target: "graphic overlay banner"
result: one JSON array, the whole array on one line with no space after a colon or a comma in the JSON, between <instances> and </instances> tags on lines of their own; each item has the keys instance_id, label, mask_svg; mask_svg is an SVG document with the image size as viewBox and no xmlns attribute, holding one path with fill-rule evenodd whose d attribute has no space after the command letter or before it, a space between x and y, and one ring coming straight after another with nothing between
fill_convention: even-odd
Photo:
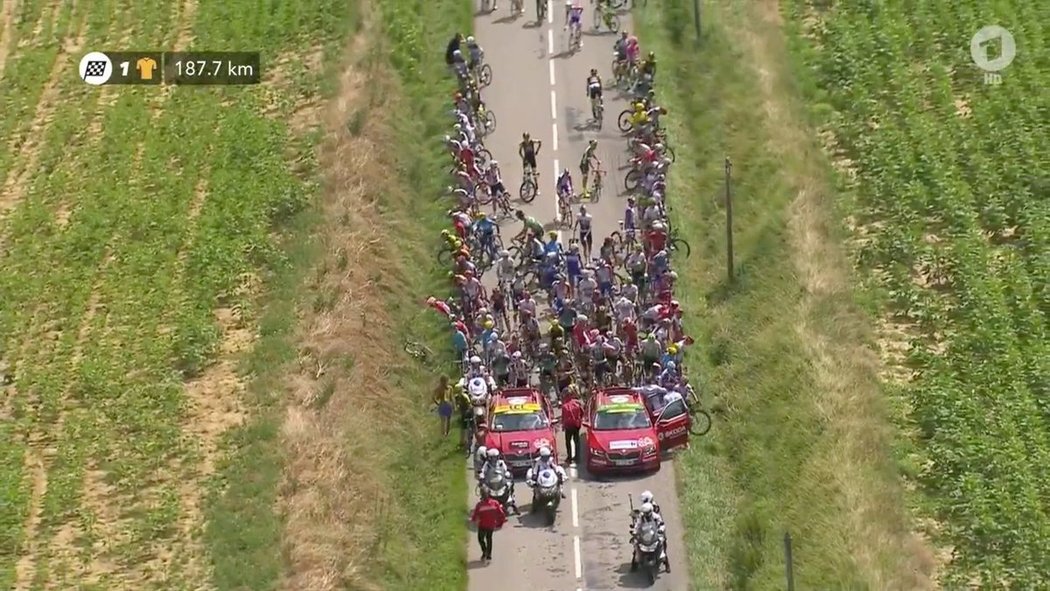
<instances>
[{"instance_id":1,"label":"graphic overlay banner","mask_svg":"<svg viewBox=\"0 0 1050 591\"><path fill-rule=\"evenodd\" d=\"M159 85L163 82L162 67L162 52L155 51L151 52L106 52L113 63L113 73L107 84L134 85Z\"/></svg>"},{"instance_id":2,"label":"graphic overlay banner","mask_svg":"<svg viewBox=\"0 0 1050 591\"><path fill-rule=\"evenodd\" d=\"M163 56L163 74L165 84L194 85L244 85L257 84L261 81L260 52L165 52Z\"/></svg>"}]
</instances>

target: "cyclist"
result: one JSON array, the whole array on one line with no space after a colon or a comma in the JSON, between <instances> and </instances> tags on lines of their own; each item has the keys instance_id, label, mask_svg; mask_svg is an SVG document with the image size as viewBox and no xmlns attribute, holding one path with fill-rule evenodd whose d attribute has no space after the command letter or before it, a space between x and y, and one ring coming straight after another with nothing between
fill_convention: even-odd
<instances>
[{"instance_id":1,"label":"cyclist","mask_svg":"<svg viewBox=\"0 0 1050 591\"><path fill-rule=\"evenodd\" d=\"M637 63L640 53L639 41L635 35L628 35L625 43L626 49L626 57L628 64L633 65Z\"/></svg>"},{"instance_id":2,"label":"cyclist","mask_svg":"<svg viewBox=\"0 0 1050 591\"><path fill-rule=\"evenodd\" d=\"M466 44L468 51L468 65L471 70L475 70L483 65L484 56L484 52L473 36L468 36L466 39Z\"/></svg>"},{"instance_id":3,"label":"cyclist","mask_svg":"<svg viewBox=\"0 0 1050 591\"><path fill-rule=\"evenodd\" d=\"M501 195L506 191L502 179L498 161L493 160L489 162L489 166L484 175L484 178L490 189L490 194L494 199ZM496 208L495 202L493 207Z\"/></svg>"},{"instance_id":4,"label":"cyclist","mask_svg":"<svg viewBox=\"0 0 1050 591\"><path fill-rule=\"evenodd\" d=\"M614 44L614 49L616 57L618 70L623 68L627 61L627 55L628 33L625 31L621 31L621 35ZM614 72L615 75L618 72Z\"/></svg>"},{"instance_id":5,"label":"cyclist","mask_svg":"<svg viewBox=\"0 0 1050 591\"><path fill-rule=\"evenodd\" d=\"M631 128L636 131L640 130L649 124L649 118L644 103L640 101L634 103L634 110L630 117Z\"/></svg>"},{"instance_id":6,"label":"cyclist","mask_svg":"<svg viewBox=\"0 0 1050 591\"><path fill-rule=\"evenodd\" d=\"M562 170L562 171L557 180L556 191L560 199L570 200L573 194L573 184L570 171L566 168Z\"/></svg>"},{"instance_id":7,"label":"cyclist","mask_svg":"<svg viewBox=\"0 0 1050 591\"><path fill-rule=\"evenodd\" d=\"M580 35L582 26L582 18L583 8L579 0L566 0L565 17L565 22L564 29L572 29L572 35L579 39L578 44L582 50L582 36Z\"/></svg>"},{"instance_id":8,"label":"cyclist","mask_svg":"<svg viewBox=\"0 0 1050 591\"><path fill-rule=\"evenodd\" d=\"M596 139L591 139L580 161L580 168L582 176L582 185L584 188L584 194L589 196L588 181L592 161L596 168L600 168L601 164L600 160L596 157L596 151L598 143Z\"/></svg>"},{"instance_id":9,"label":"cyclist","mask_svg":"<svg viewBox=\"0 0 1050 591\"><path fill-rule=\"evenodd\" d=\"M543 235L544 229L542 224L532 216L526 216L524 212L520 209L515 212L515 218L523 222L523 228L515 237L515 239L524 239L530 234L532 240L540 239ZM542 245L539 252L542 257Z\"/></svg>"},{"instance_id":10,"label":"cyclist","mask_svg":"<svg viewBox=\"0 0 1050 591\"><path fill-rule=\"evenodd\" d=\"M478 212L472 226L472 231L478 238L484 252L488 253L491 260L496 260L497 256L495 237L499 230L499 226L494 221L489 218L485 212Z\"/></svg>"},{"instance_id":11,"label":"cyclist","mask_svg":"<svg viewBox=\"0 0 1050 591\"><path fill-rule=\"evenodd\" d=\"M655 80L656 62L655 53L650 51L647 56L647 57L642 63L640 67L640 73L648 76L652 79Z\"/></svg>"},{"instance_id":12,"label":"cyclist","mask_svg":"<svg viewBox=\"0 0 1050 591\"><path fill-rule=\"evenodd\" d=\"M542 145L542 141L532 139L529 133L523 133L521 142L519 145L519 155L522 159L523 169L527 174L531 170L533 175L538 175L537 169L536 158Z\"/></svg>"},{"instance_id":13,"label":"cyclist","mask_svg":"<svg viewBox=\"0 0 1050 591\"><path fill-rule=\"evenodd\" d=\"M591 254L593 243L592 227L593 217L587 210L586 205L581 205L575 223L575 229L578 231L580 244L582 245L583 255L585 259L589 259Z\"/></svg>"},{"instance_id":14,"label":"cyclist","mask_svg":"<svg viewBox=\"0 0 1050 591\"><path fill-rule=\"evenodd\" d=\"M586 82L586 93L592 104L592 113L595 109L594 108L595 100L600 105L603 99L602 92L603 86L602 81L596 69L592 68Z\"/></svg>"}]
</instances>

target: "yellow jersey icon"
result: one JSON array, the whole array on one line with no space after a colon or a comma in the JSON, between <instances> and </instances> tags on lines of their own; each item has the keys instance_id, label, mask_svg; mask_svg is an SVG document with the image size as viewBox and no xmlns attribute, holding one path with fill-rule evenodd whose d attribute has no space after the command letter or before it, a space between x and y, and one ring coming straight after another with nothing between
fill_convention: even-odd
<instances>
[{"instance_id":1,"label":"yellow jersey icon","mask_svg":"<svg viewBox=\"0 0 1050 591\"><path fill-rule=\"evenodd\" d=\"M158 65L156 61L149 57L143 57L136 62L136 68L142 80L152 80L155 71Z\"/></svg>"}]
</instances>

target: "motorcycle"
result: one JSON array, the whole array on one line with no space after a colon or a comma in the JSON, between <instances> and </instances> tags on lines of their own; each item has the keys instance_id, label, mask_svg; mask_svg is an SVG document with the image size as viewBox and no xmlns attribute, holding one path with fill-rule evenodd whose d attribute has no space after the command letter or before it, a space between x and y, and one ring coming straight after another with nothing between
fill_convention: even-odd
<instances>
[{"instance_id":1,"label":"motorcycle","mask_svg":"<svg viewBox=\"0 0 1050 591\"><path fill-rule=\"evenodd\" d=\"M505 507L507 506L511 495L511 483L505 474L493 470L480 482L480 487L483 492L487 493L489 497L495 499Z\"/></svg>"},{"instance_id":2,"label":"motorcycle","mask_svg":"<svg viewBox=\"0 0 1050 591\"><path fill-rule=\"evenodd\" d=\"M552 469L544 469L537 476L535 482L528 482L533 489L533 498L531 506L531 512L535 512L541 509L545 511L547 526L553 526L561 497L561 486L557 474Z\"/></svg>"},{"instance_id":3,"label":"motorcycle","mask_svg":"<svg viewBox=\"0 0 1050 591\"><path fill-rule=\"evenodd\" d=\"M662 563L663 547L663 540L654 522L643 523L636 536L632 531L633 552L631 566L631 572L637 571L641 567L651 585L655 582Z\"/></svg>"}]
</instances>

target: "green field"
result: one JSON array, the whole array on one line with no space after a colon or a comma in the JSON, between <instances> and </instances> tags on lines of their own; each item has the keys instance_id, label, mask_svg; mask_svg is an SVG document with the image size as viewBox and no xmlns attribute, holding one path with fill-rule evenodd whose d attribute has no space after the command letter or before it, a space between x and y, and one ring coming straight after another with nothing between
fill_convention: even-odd
<instances>
[{"instance_id":1,"label":"green field","mask_svg":"<svg viewBox=\"0 0 1050 591\"><path fill-rule=\"evenodd\" d=\"M399 60L443 43L456 23L470 22L465 10L445 10L450 3L378 4L389 13L366 17L359 4L322 0L287 3L74 1L5 1L0 37L0 138L0 177L6 178L0 202L0 353L7 384L0 412L0 589L329 589L462 584L462 480L451 446L434 446L432 432L403 426L429 424L425 399L432 377L399 351L421 292L437 288L429 253L390 246L383 238L411 223L408 206L437 169L437 154L401 163L398 143L438 132L441 97L420 90L441 75L441 64L389 64L389 48L367 24L375 20L428 28L411 43L396 42ZM260 50L265 84L250 88L88 87L76 76L76 64L87 50ZM430 117L404 123L373 109L380 99L423 107ZM378 175L363 190L347 191L354 175L396 164L409 171L407 178ZM372 161L336 162L345 153L369 153ZM394 536L422 518L434 527ZM354 314L368 311L366 327ZM432 326L416 338L438 334Z\"/></svg>"},{"instance_id":2,"label":"green field","mask_svg":"<svg viewBox=\"0 0 1050 591\"><path fill-rule=\"evenodd\" d=\"M675 185L696 188L677 206L678 224L704 257L691 260L689 309L703 311L691 326L706 342L695 359L721 418L705 447L686 454L679 474L697 588L775 588L784 585L783 533L794 536L795 578L800 588L857 589L964 587L1032 589L1048 586L1045 551L1048 539L1047 431L1050 202L1047 190L1045 10L1021 2L967 3L790 2L704 3L704 42L695 44L691 1L669 0L642 12L640 34L664 61L678 162ZM969 38L981 27L995 22L1012 31L1020 52L998 86L987 86L970 58ZM722 157L734 158L737 278L731 286L724 281Z\"/></svg>"},{"instance_id":3,"label":"green field","mask_svg":"<svg viewBox=\"0 0 1050 591\"><path fill-rule=\"evenodd\" d=\"M1030 589L1050 586L1046 548L1050 547L1050 324L1050 170L1046 55L1047 11L1031 3L1012 1L990 3L925 2L919 6L846 4L824 11L800 0L792 6L807 41L803 45L837 150L851 171L857 260L880 299L884 348L903 369L893 390L914 444L903 460L911 478L922 487L922 512L937 521L931 535L955 552L942 580L947 588L978 582L983 587ZM1013 33L1019 52L998 86L984 84L983 72L972 64L969 40L981 27L998 23Z\"/></svg>"}]
</instances>

